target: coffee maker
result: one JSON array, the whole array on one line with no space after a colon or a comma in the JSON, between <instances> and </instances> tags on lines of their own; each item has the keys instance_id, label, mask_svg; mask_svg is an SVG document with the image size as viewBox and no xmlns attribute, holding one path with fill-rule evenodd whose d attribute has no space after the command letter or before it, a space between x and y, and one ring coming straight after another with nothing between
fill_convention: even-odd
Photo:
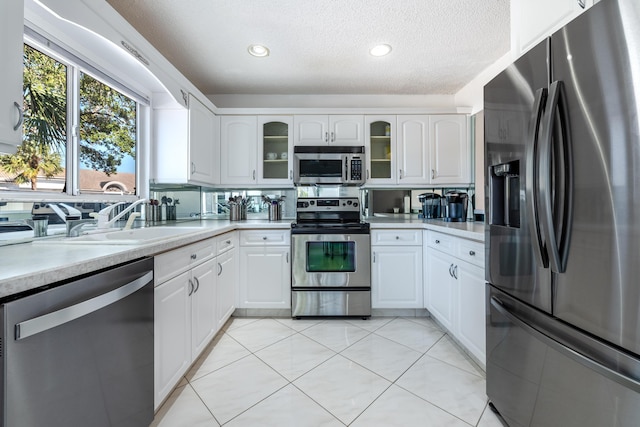
<instances>
[{"instance_id":1,"label":"coffee maker","mask_svg":"<svg viewBox=\"0 0 640 427\"><path fill-rule=\"evenodd\" d=\"M467 214L468 198L467 193L454 191L450 191L445 194L445 208L444 221L449 222L462 222L466 221Z\"/></svg>"},{"instance_id":2,"label":"coffee maker","mask_svg":"<svg viewBox=\"0 0 640 427\"><path fill-rule=\"evenodd\" d=\"M443 209L442 206L442 196L436 193L424 193L417 196L422 205L422 213L419 218L431 219L436 218L441 218Z\"/></svg>"}]
</instances>

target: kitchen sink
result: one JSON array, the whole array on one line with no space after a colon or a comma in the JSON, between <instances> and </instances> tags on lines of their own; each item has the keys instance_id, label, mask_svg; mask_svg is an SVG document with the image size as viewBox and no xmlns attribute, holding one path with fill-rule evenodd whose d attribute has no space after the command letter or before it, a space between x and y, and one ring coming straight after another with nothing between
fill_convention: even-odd
<instances>
[{"instance_id":1,"label":"kitchen sink","mask_svg":"<svg viewBox=\"0 0 640 427\"><path fill-rule=\"evenodd\" d=\"M76 237L72 237L35 240L34 243L53 244L91 244L124 245L132 245L152 243L173 237L188 235L194 233L203 231L203 227L150 227L137 229L97 232L86 234Z\"/></svg>"}]
</instances>

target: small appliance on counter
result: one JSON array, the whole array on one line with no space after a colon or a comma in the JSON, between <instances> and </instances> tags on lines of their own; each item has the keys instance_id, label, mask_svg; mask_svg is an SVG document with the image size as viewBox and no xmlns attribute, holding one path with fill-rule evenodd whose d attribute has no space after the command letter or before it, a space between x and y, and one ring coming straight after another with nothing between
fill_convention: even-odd
<instances>
[{"instance_id":1,"label":"small appliance on counter","mask_svg":"<svg viewBox=\"0 0 640 427\"><path fill-rule=\"evenodd\" d=\"M465 222L467 217L468 197L467 193L454 191L450 191L445 194L445 205L444 222Z\"/></svg>"},{"instance_id":2,"label":"small appliance on counter","mask_svg":"<svg viewBox=\"0 0 640 427\"><path fill-rule=\"evenodd\" d=\"M441 218L443 212L442 203L443 201L442 196L436 193L428 193L419 194L418 198L422 205L422 214L419 215L419 218L432 219L437 218Z\"/></svg>"}]
</instances>

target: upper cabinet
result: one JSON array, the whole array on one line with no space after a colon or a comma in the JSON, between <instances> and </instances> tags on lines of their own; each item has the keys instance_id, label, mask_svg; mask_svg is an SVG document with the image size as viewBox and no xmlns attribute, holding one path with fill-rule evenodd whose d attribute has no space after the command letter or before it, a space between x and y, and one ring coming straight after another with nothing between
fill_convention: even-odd
<instances>
[{"instance_id":1,"label":"upper cabinet","mask_svg":"<svg viewBox=\"0 0 640 427\"><path fill-rule=\"evenodd\" d=\"M22 116L23 110L22 89L23 83L22 79L23 73L23 22L24 8L23 1L18 0L0 1L0 56L3 60L3 65L0 69L0 153L14 154L22 141Z\"/></svg>"},{"instance_id":2,"label":"upper cabinet","mask_svg":"<svg viewBox=\"0 0 640 427\"><path fill-rule=\"evenodd\" d=\"M332 145L355 146L361 146L365 145L364 129L364 115L296 115L294 118L294 145Z\"/></svg>"},{"instance_id":3,"label":"upper cabinet","mask_svg":"<svg viewBox=\"0 0 640 427\"><path fill-rule=\"evenodd\" d=\"M467 117L460 115L433 115L429 117L430 161L431 166L430 175L430 184L439 184L470 183L470 165Z\"/></svg>"},{"instance_id":4,"label":"upper cabinet","mask_svg":"<svg viewBox=\"0 0 640 427\"><path fill-rule=\"evenodd\" d=\"M203 185L214 185L219 184L220 180L217 155L220 146L219 119L205 105L192 95L188 97L189 109L184 109L173 101L168 94L158 94L154 99L153 122L155 141L153 147L155 172L152 177L157 183L189 183Z\"/></svg>"},{"instance_id":5,"label":"upper cabinet","mask_svg":"<svg viewBox=\"0 0 640 427\"><path fill-rule=\"evenodd\" d=\"M220 152L221 172L221 184L228 185L253 184L257 183L257 171L258 145L257 132L258 122L256 116L221 116L221 148Z\"/></svg>"},{"instance_id":6,"label":"upper cabinet","mask_svg":"<svg viewBox=\"0 0 640 427\"><path fill-rule=\"evenodd\" d=\"M520 55L585 11L594 4L594 0L542 0L534 1L516 0L511 2L511 29L512 51L516 58Z\"/></svg>"},{"instance_id":7,"label":"upper cabinet","mask_svg":"<svg viewBox=\"0 0 640 427\"><path fill-rule=\"evenodd\" d=\"M396 170L395 163L397 155L396 150L396 115L385 115L383 116L365 116L365 134L366 174L367 184L373 185L380 184L392 184L396 183Z\"/></svg>"},{"instance_id":8,"label":"upper cabinet","mask_svg":"<svg viewBox=\"0 0 640 427\"><path fill-rule=\"evenodd\" d=\"M293 151L292 136L293 118L290 116L258 116L258 184L282 185L291 186L293 182Z\"/></svg>"},{"instance_id":9,"label":"upper cabinet","mask_svg":"<svg viewBox=\"0 0 640 427\"><path fill-rule=\"evenodd\" d=\"M400 115L396 116L366 116L367 185L383 186L388 185L434 185L469 184L471 172L467 117L463 115Z\"/></svg>"}]
</instances>

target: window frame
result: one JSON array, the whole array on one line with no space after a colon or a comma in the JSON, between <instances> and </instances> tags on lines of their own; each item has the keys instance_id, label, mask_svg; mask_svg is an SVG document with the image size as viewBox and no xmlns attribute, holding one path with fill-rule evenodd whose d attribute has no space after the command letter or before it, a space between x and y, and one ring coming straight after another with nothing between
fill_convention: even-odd
<instances>
[{"instance_id":1,"label":"window frame","mask_svg":"<svg viewBox=\"0 0 640 427\"><path fill-rule=\"evenodd\" d=\"M124 83L109 76L108 72L79 57L66 48L57 44L35 31L25 26L23 43L39 51L66 66L67 78L67 121L65 169L66 192L12 191L0 191L0 201L39 201L44 200L54 202L58 201L93 202L132 202L144 197L149 191L150 120L151 110L149 97L132 89ZM113 193L83 193L79 187L80 172L79 151L80 95L80 73L85 74L136 101L136 145L135 168L135 193L128 195Z\"/></svg>"}]
</instances>

